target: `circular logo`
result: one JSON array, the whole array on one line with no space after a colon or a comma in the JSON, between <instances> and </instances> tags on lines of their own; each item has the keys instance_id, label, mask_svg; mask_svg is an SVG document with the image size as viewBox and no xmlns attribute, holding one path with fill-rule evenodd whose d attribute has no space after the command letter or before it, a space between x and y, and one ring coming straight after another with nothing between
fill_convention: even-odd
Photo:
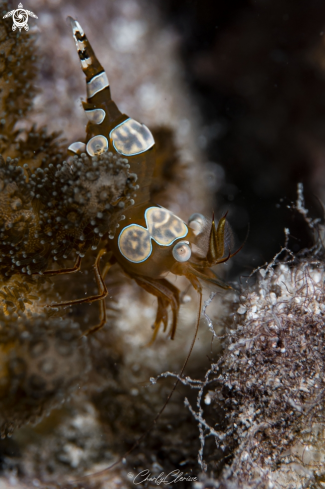
<instances>
[{"instance_id":1,"label":"circular logo","mask_svg":"<svg viewBox=\"0 0 325 489\"><path fill-rule=\"evenodd\" d=\"M25 9L16 9L13 15L13 21L17 28L18 27L20 29L24 28L27 24L28 20L28 15Z\"/></svg>"}]
</instances>

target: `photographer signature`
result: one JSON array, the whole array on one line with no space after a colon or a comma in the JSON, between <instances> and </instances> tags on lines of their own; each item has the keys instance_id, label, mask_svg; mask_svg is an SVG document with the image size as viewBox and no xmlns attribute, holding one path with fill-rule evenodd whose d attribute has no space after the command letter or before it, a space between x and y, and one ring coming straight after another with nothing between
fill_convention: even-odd
<instances>
[{"instance_id":1,"label":"photographer signature","mask_svg":"<svg viewBox=\"0 0 325 489\"><path fill-rule=\"evenodd\" d=\"M194 482L198 480L197 477L193 477L188 475L184 475L184 473L177 469L167 474L162 472L157 476L153 476L150 471L146 469L137 474L132 473L128 473L128 477L133 480L134 485L139 485L145 482L154 482L157 486L167 484L173 484L179 482L187 481L190 482Z\"/></svg>"}]
</instances>

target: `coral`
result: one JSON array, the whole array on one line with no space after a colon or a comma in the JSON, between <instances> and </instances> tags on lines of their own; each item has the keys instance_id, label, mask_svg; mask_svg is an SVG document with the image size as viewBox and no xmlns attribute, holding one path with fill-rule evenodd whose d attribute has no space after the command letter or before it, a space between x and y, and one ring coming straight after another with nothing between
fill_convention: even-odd
<instances>
[{"instance_id":1,"label":"coral","mask_svg":"<svg viewBox=\"0 0 325 489\"><path fill-rule=\"evenodd\" d=\"M9 480L17 485L36 485L46 481L60 481L62 488L66 480L107 466L133 444L133 440L147 429L149 420L159 408L169 389L165 384L143 387L150 377L168 367L178 369L186 354L188 340L187 323L195 317L197 306L195 302L186 304L178 333L178 342L170 343L160 339L154 349L143 348L150 338L149 322L154 320L153 301L132 288L116 268L110 273L109 298L122 290L117 317L109 320L108 326L85 341L79 338L83 331L96 322L97 307L88 305L56 311L43 306L52 302L79 298L97 291L90 269L94 262L96 246L103 234L113 235L126 206L131 205L137 175L130 174L127 161L108 154L93 159L86 156L65 158L66 146L57 133L49 134L46 128L31 125L30 121L39 117L28 110L21 112L8 91L1 90L0 99L8 114L2 132L0 170L0 308L0 373L0 429L3 436L12 434L19 455L6 457L3 463L1 481L9 487ZM207 200L195 147L195 124L187 120L191 111L174 69L166 66L170 101L157 96L145 115L160 125L171 121L172 129L161 127L153 131L157 140L160 154L152 188L158 203L171 204L185 216L196 210L202 211ZM129 458L130 467L170 471L185 464L184 472L193 473L198 442L195 422L186 410L180 413L183 398L175 396L177 400L167 408L163 424L154 430L152 438ZM24 37L24 51L21 36L10 32L10 23L3 23L5 31L4 43L10 44L12 58L2 58L6 68L0 79L0 88L4 87L11 69L16 80L20 66L27 67L20 78L24 104L29 108L35 93L36 53L33 39ZM60 91L56 92L69 116L68 128L54 114L56 109L45 103L41 112L54 127L65 127L67 138L77 129L79 119L69 112L70 95L81 93L70 86L65 100ZM66 268L75 254L82 258L82 271L72 275L63 275L52 279L42 274L46 269ZM161 64L140 54L140 70L161 76ZM50 29L51 49L63 56L65 37L55 33L54 22ZM138 83L124 74L136 72L129 58L127 67L117 63L117 79L122 78L135 87ZM108 475L113 485L128 484L126 470L119 468ZM162 51L174 49L175 41L169 36L153 37ZM141 88L146 101L155 85L141 71ZM183 152L193 164L184 171L184 155L175 156L180 140L184 141ZM63 65L64 79L71 79L77 68ZM54 61L53 51L47 50L47 63ZM156 35L157 18L149 29ZM0 10L7 11L11 7L3 1ZM7 440L0 444L1 453L5 451ZM40 85L43 90L47 82L45 74ZM55 8L63 32L60 10ZM81 486L92 487L91 478ZM135 105L142 98L133 95ZM177 146L172 143L172 135L176 135ZM177 93L183 96L174 103ZM116 13L116 26L121 21Z\"/></svg>"},{"instance_id":2,"label":"coral","mask_svg":"<svg viewBox=\"0 0 325 489\"><path fill-rule=\"evenodd\" d=\"M97 158L74 158L64 162L63 155L63 147L57 140L58 133L48 134L45 127L37 130L35 126L18 131L17 126L30 111L33 98L36 92L34 85L36 71L35 66L35 39L31 36L23 40L20 33L12 32L9 23L3 22L1 26L0 41L1 55L0 70L1 133L0 160L0 208L1 212L0 231L0 272L5 277L9 277L13 274L19 272L30 274L45 271L52 261L65 260L73 250L82 257L91 246L95 247L101 237L108 232L113 235L120 218L122 208L132 203L132 192L136 176L128 174L128 161L114 157L110 154ZM1 2L1 8L5 13L9 8L7 2Z\"/></svg>"},{"instance_id":3,"label":"coral","mask_svg":"<svg viewBox=\"0 0 325 489\"><path fill-rule=\"evenodd\" d=\"M120 167L110 159L75 158L64 163L63 145L56 136L33 127L18 135L13 128L7 136L2 164L3 186L8 195L1 204L5 210L2 225L4 235L2 279L0 286L2 332L0 338L3 362L0 404L4 417L2 424L3 435L20 426L13 437L22 452L15 460L16 476L9 471L9 455L4 463L7 487L10 479L18 487L27 481L36 486L47 480L64 482L67 476L73 477L104 468L125 452L146 429L168 391L165 385L142 386L149 377L164 369L177 369L185 351L189 325L196 311L194 304L183 310L185 330L181 331L180 342L166 345L161 339L152 349L141 348L148 339L148 331L144 326L152 316L151 300L128 287L127 280L112 272L112 291L116 292L116 278L122 281L119 316L86 343L78 339L83 321L94 322L92 307L64 310L64 319L43 312L42 301L50 301L56 289L59 296L68 299L89 295L94 287L87 269L73 276L62 276L58 282L28 275L56 265L65 266L72 253L86 254L82 263L91 266L99 235L123 215L119 202L128 203L132 197L130 186L123 190L129 178L125 160ZM198 406L191 390L187 405L194 416L181 411L184 390L168 406L161 423L139 449L127 458L127 464L106 473L101 484L94 478L81 483L80 487L126 487L132 484L127 478L128 470L150 469L154 475L181 467L185 472L199 475L195 459L199 440L202 445L199 454L202 469L207 462L210 478L203 474L194 488L215 487L227 489L261 488L279 484L285 487L312 487L323 482L323 420L322 416L324 356L323 311L324 293L322 256L311 256L261 269L257 285L242 290L240 299L226 321L228 332L220 358L215 359L212 352L198 355L189 375L202 371L202 357L208 357L209 368L205 381L192 381L190 377L181 379L183 383L199 390ZM172 148L163 156L152 186L160 204L172 200L175 208L187 213L196 203L192 196L197 190L180 169ZM109 17L105 28L122 48L129 42L125 32L146 33L146 24L141 17L132 23L124 20L121 11ZM81 387L64 407L52 413L35 428L22 425L40 418L69 395L77 386ZM71 117L68 97L56 94L69 117L70 131L76 131L78 117ZM133 100L148 99L155 90L155 83L146 81ZM167 119L164 99L159 107L157 96L151 106L151 117ZM193 130L185 132L193 121L173 119L179 138L182 131L190 139ZM53 44L46 63L55 65L54 51L63 53L64 35ZM101 207L100 217L89 204L102 205L99 196L112 195L112 208ZM121 2L113 5L131 17L138 2ZM261 204L262 223L254 232L264 238L269 216ZM64 358L57 349L58 336L65 334L69 356ZM38 343L50 345L35 359L31 352ZM106 177L115 184L99 191L98 186ZM97 180L88 179L83 164L91 174L99 171ZM238 146L232 145L236 153L248 142L245 136ZM169 192L181 182L183 187L171 197ZM146 56L141 54L141 69L147 70ZM227 299L225 304L217 319L227 314ZM245 49L248 42L236 43L236 49ZM126 72L126 65L122 60L117 71ZM64 78L71 79L69 70L62 69ZM98 12L94 9L94 24L98 27ZM204 171L191 173L199 180ZM245 158L250 158L250 151L240 151ZM44 104L51 116L56 110ZM243 126L247 132L247 119L242 116ZM194 131L193 141L203 135ZM55 21L49 30L54 38ZM163 149L166 131L161 130ZM108 58L112 54L103 41ZM104 7L101 3L100 15L104 18ZM31 239L36 231L39 243ZM53 125L62 126L53 116ZM130 85L138 86L130 75ZM252 183L260 177L256 170ZM197 437L196 420L201 428ZM49 358L50 368L42 363ZM24 258L26 273L21 269ZM254 90L249 97L255 100ZM193 150L189 143L186 152ZM58 363L60 368L50 370Z\"/></svg>"},{"instance_id":4,"label":"coral","mask_svg":"<svg viewBox=\"0 0 325 489\"><path fill-rule=\"evenodd\" d=\"M132 198L135 188L136 175L130 174L128 162L109 153L98 157L89 158L86 154L63 160L63 147L57 138L58 134L48 135L45 128L37 129L24 118L30 111L35 90L35 39L32 35L22 41L21 34L11 32L9 23L2 23L0 37L0 101L1 105L0 188L0 327L1 372L0 407L1 412L0 427L1 436L9 435L22 425L38 421L55 406L66 400L89 369L90 359L85 340L80 340L81 332L79 323L72 317L60 317L59 311L43 307L55 296L60 301L64 286L54 294L50 279L42 276L42 272L54 265L64 267L72 252L82 258L90 248L95 249L103 234L113 235L123 216L123 210L133 203ZM7 11L9 7L7 2L1 2L1 10ZM16 129L19 124L25 124L25 129ZM90 320L86 314L84 320Z\"/></svg>"},{"instance_id":5,"label":"coral","mask_svg":"<svg viewBox=\"0 0 325 489\"><path fill-rule=\"evenodd\" d=\"M37 129L35 125L24 126L24 118L30 115L33 105L33 100L38 91L35 86L37 71L36 67L37 57L35 51L35 35L31 34L26 39L24 35L17 31L13 32L9 22L1 22L0 31L0 127L1 131L0 138L0 153L5 160L9 156L13 158L19 157L20 165L27 163L30 169L35 169L48 160L54 162L62 158L63 151L62 142L58 137L58 132L48 134L45 127ZM9 2L1 0L0 7L2 15L10 10Z\"/></svg>"},{"instance_id":6,"label":"coral","mask_svg":"<svg viewBox=\"0 0 325 489\"><path fill-rule=\"evenodd\" d=\"M18 272L30 274L44 271L52 260L66 259L72 250L82 257L91 246L96 247L100 238L107 232L114 235L115 228L121 218L122 210L132 203L132 194L136 175L129 175L127 160L118 158L110 153L98 157L74 157L55 166L51 163L47 169L38 168L32 173L26 165L27 175L25 175L22 168L17 165L17 160L12 160L8 157L6 162L0 157L0 184L2 188L0 199L1 216L1 265L0 270L5 277Z\"/></svg>"},{"instance_id":7,"label":"coral","mask_svg":"<svg viewBox=\"0 0 325 489\"><path fill-rule=\"evenodd\" d=\"M216 483L215 487L237 488L300 487L310 487L324 479L323 461L325 455L323 442L324 416L325 335L324 328L325 268L323 262L314 258L298 258L295 263L270 264L266 269L260 269L257 284L249 290L243 291L231 321L227 321L230 328L223 354L217 363L212 365L201 385L197 411L187 404L199 423L201 438L201 448L199 459L204 468L204 438L213 436L219 451L213 458L209 452L208 458L217 471L225 458L226 466L223 470L220 485ZM219 417L218 428L211 428L211 410ZM203 396L209 412L204 417Z\"/></svg>"},{"instance_id":8,"label":"coral","mask_svg":"<svg viewBox=\"0 0 325 489\"><path fill-rule=\"evenodd\" d=\"M36 93L36 89L34 83L37 71L36 68L36 57L34 53L35 47L35 38L31 35L26 40L20 33L12 31L10 22L1 22L0 31L0 90L1 96L0 101L1 133L0 152L2 155L4 151L12 151L17 134L15 127L17 121L26 116L32 108L32 102ZM1 11L1 17L10 10L8 2L2 0L0 5Z\"/></svg>"}]
</instances>

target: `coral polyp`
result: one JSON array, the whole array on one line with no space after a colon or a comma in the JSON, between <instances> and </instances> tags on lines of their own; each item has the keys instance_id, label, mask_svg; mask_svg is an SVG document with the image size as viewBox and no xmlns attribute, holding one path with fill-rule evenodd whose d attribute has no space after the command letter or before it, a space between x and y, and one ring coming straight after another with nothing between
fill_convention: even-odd
<instances>
[{"instance_id":1,"label":"coral polyp","mask_svg":"<svg viewBox=\"0 0 325 489\"><path fill-rule=\"evenodd\" d=\"M22 34L12 32L8 23L2 22L0 28L0 278L0 434L5 437L24 424L36 422L67 398L85 376L91 362L86 341L81 339L82 331L76 320L45 306L62 296L58 291L55 295L47 272L52 269L55 275L60 268L68 269L72 261L81 260L88 250L95 249L104 234L114 234L124 210L131 204L135 188L136 175L130 175L128 161L123 157L107 152L99 156L77 155L68 157L65 146L56 133L49 134L44 127L38 129L26 119L31 109L33 99L37 91L34 85L36 73L35 39L31 33L23 39ZM8 11L8 2L1 2L1 9Z\"/></svg>"},{"instance_id":2,"label":"coral polyp","mask_svg":"<svg viewBox=\"0 0 325 489\"><path fill-rule=\"evenodd\" d=\"M108 154L95 157L74 157L55 166L51 164L45 168L38 168L32 173L27 166L22 169L18 164L18 159L12 160L8 157L6 161L0 158L0 207L1 211L0 224L0 271L5 278L15 273L40 273L47 269L53 261L66 260L72 252L82 257L90 247L96 246L103 235L108 232L114 232L114 227L118 222L121 211L121 202L126 207L131 204L133 191L133 183L128 171L129 167L127 160Z\"/></svg>"},{"instance_id":3,"label":"coral polyp","mask_svg":"<svg viewBox=\"0 0 325 489\"><path fill-rule=\"evenodd\" d=\"M324 236L301 204L296 206L316 235L314 247L295 257L286 247L286 259L281 263L277 258L257 275L256 283L242 285L239 296L234 289L206 302L202 310L210 328L201 320L200 334L185 374L181 369L200 320L200 307L205 301L203 284L219 292L230 287L215 275L233 254L231 234L227 228L226 209L215 209L220 221L204 217L204 201L213 178L200 162L219 126L205 127L187 93L180 81L174 62L171 69L154 50L159 46L173 46L170 36L157 29L158 22L150 25L138 5L146 5L153 16L156 2L122 0L100 4L103 19L100 23L92 1L78 5L78 12L68 3L65 13L76 13L85 24L104 64L100 64L79 22L71 19L73 37L62 20L62 2L45 2L48 18L37 7L39 34L47 63L40 64L33 31L12 32L10 21L0 24L0 437L0 481L5 487L96 488L133 487L134 478L143 471L153 478L179 471L185 477L176 487L186 489L193 480L196 489L212 487L226 489L316 487L324 486L324 352L324 251L318 235ZM57 108L37 96L38 114L32 111L35 95L47 92ZM63 129L63 135L33 123L48 120L53 129ZM72 57L81 62L86 84L82 88L77 81L83 77ZM155 415L167 397L170 401L158 422ZM169 380L177 378L178 387L171 400ZM49 88L57 69L62 72L60 82ZM194 111L182 109L185 97ZM5 13L13 7L0 0ZM78 98L83 92L88 99L81 104ZM191 151L196 144L202 144L198 153ZM110 470L105 470L117 461L124 461ZM125 104L130 116L119 110ZM157 484L149 480L147 486L153 489ZM173 86L175 97L166 92ZM36 89L38 69L41 82ZM133 452L134 441L141 440ZM168 122L168 127L153 126ZM73 35L79 58L74 51Z\"/></svg>"}]
</instances>

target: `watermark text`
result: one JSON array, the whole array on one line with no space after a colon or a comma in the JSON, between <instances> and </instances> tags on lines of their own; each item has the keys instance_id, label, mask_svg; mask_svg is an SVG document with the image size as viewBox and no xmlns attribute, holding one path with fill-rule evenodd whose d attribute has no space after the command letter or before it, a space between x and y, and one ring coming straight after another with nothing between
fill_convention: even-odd
<instances>
[{"instance_id":1,"label":"watermark text","mask_svg":"<svg viewBox=\"0 0 325 489\"><path fill-rule=\"evenodd\" d=\"M134 485L139 485L145 482L150 482L156 484L157 486L161 485L174 484L185 481L190 482L194 482L198 480L198 478L194 476L184 475L184 473L177 469L167 474L163 472L156 476L152 475L152 473L147 469L137 474L131 473L133 472L128 473L128 477L133 481Z\"/></svg>"}]
</instances>

